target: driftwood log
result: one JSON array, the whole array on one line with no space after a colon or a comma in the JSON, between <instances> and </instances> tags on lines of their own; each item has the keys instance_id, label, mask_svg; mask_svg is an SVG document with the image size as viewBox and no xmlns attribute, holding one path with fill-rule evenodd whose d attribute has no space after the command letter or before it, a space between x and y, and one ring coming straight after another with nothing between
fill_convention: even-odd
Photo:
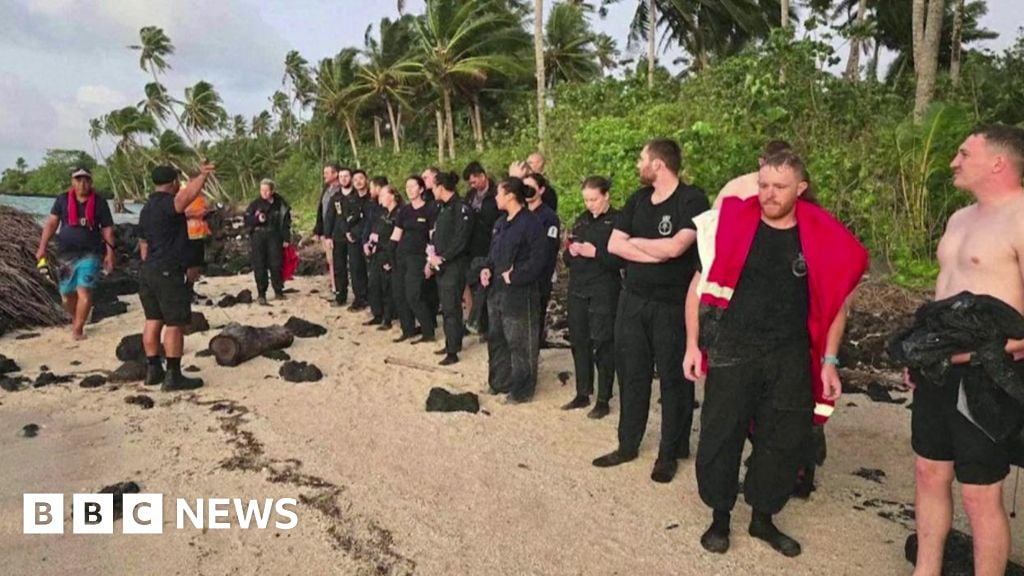
<instances>
[{"instance_id":1,"label":"driftwood log","mask_svg":"<svg viewBox=\"0 0 1024 576\"><path fill-rule=\"evenodd\" d=\"M237 323L230 323L221 332L210 340L209 347L219 366L236 366L265 352L289 347L293 343L294 337L289 330L279 325L264 327L245 326Z\"/></svg>"}]
</instances>

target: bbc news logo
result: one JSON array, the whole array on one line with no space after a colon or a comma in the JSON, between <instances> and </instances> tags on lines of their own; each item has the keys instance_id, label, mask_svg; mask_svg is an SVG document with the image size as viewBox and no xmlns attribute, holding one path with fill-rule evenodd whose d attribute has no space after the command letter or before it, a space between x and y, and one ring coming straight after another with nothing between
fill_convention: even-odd
<instances>
[{"instance_id":1,"label":"bbc news logo","mask_svg":"<svg viewBox=\"0 0 1024 576\"><path fill-rule=\"evenodd\" d=\"M174 500L175 528L180 531L191 527L197 529L229 529L236 526L242 529L266 529L271 526L280 530L289 530L297 527L296 500L291 498L254 500L215 498L191 500L181 498ZM116 509L113 494L72 494L72 534L113 534ZM164 496L158 493L146 494L139 493L122 495L122 534L162 534L164 530ZM64 494L23 494L23 534L63 534L65 529L64 520Z\"/></svg>"}]
</instances>

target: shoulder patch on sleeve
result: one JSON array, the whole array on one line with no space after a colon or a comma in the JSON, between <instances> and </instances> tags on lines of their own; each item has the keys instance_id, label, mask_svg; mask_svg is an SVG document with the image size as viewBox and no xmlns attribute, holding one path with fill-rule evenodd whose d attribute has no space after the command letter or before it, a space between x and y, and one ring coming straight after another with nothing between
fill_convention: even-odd
<instances>
[{"instance_id":1,"label":"shoulder patch on sleeve","mask_svg":"<svg viewBox=\"0 0 1024 576\"><path fill-rule=\"evenodd\" d=\"M556 226L550 226L547 232L547 236L550 238L557 238L558 236L558 227Z\"/></svg>"}]
</instances>

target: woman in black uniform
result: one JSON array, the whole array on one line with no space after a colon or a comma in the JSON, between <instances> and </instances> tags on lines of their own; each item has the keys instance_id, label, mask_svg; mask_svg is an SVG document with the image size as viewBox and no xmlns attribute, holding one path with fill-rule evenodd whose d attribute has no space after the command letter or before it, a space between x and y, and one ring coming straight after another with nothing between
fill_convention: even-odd
<instances>
[{"instance_id":1,"label":"woman in black uniform","mask_svg":"<svg viewBox=\"0 0 1024 576\"><path fill-rule=\"evenodd\" d=\"M403 334L395 342L406 341L414 336L415 326L418 321L421 331L421 337L411 343L431 342L435 340L436 317L424 297L426 254L430 231L433 227L436 215L436 205L432 202L425 202L422 196L425 189L422 179L417 176L410 176L406 182L406 194L410 202L399 209L391 239L397 243L396 256L396 269L393 279L396 306Z\"/></svg>"},{"instance_id":2,"label":"woman in black uniform","mask_svg":"<svg viewBox=\"0 0 1024 576\"><path fill-rule=\"evenodd\" d=\"M395 243L391 241L398 209L401 205L401 196L392 186L385 184L379 187L377 200L380 209L373 211L374 217L370 225L370 232L367 238L366 249L369 264L368 277L369 288L368 292L369 302L374 316L363 325L379 324L379 330L391 330L395 312L392 283L393 273L395 266Z\"/></svg>"},{"instance_id":3,"label":"woman in black uniform","mask_svg":"<svg viewBox=\"0 0 1024 576\"><path fill-rule=\"evenodd\" d=\"M622 259L607 252L608 242L619 212L610 205L608 180L598 175L586 179L582 188L585 210L577 219L568 236L564 260L569 269L569 294L568 311L569 333L576 374L576 397L562 408L565 410L581 409L589 405L594 389L595 363L598 380L597 401L587 417L599 419L608 414L614 379L614 331L615 315L621 284Z\"/></svg>"},{"instance_id":4,"label":"woman in black uniform","mask_svg":"<svg viewBox=\"0 0 1024 576\"><path fill-rule=\"evenodd\" d=\"M545 244L545 233L538 219L526 206L527 187L520 178L509 178L498 184L496 200L498 209L506 212L495 225L489 253L480 276L481 285L488 288L487 307L489 311L488 354L489 369L488 384L490 393L508 393L506 403L513 404L527 402L532 399L536 386L539 351L540 281L547 265L547 250Z\"/></svg>"}]
</instances>

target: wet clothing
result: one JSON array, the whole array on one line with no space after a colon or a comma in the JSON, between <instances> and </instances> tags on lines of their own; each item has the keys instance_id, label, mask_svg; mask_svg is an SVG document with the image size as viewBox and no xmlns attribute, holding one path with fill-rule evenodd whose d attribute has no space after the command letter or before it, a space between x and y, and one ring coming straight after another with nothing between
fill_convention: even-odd
<instances>
[{"instance_id":1,"label":"wet clothing","mask_svg":"<svg viewBox=\"0 0 1024 576\"><path fill-rule=\"evenodd\" d=\"M445 335L445 350L448 355L460 353L465 329L463 320L462 299L464 289L466 285L466 275L469 264L469 242L472 231L473 221L473 212L456 194L447 202L438 201L438 211L432 238L434 253L444 260L435 272Z\"/></svg>"},{"instance_id":2,"label":"wet clothing","mask_svg":"<svg viewBox=\"0 0 1024 576\"><path fill-rule=\"evenodd\" d=\"M532 398L536 387L539 353L540 284L547 262L544 231L538 218L524 207L510 220L507 215L499 219L495 226L490 249L485 265L492 273L487 295L490 320L488 335L489 382L492 391L507 392L515 399L526 400ZM503 273L510 270L510 282L505 281Z\"/></svg>"},{"instance_id":3,"label":"wet clothing","mask_svg":"<svg viewBox=\"0 0 1024 576\"><path fill-rule=\"evenodd\" d=\"M569 334L575 369L577 395L589 396L594 393L595 364L598 380L597 401L607 402L611 399L614 379L614 332L615 314L620 292L622 260L607 251L608 242L619 212L612 207L603 214L595 217L588 211L584 211L577 219L569 233L568 241L594 244L597 253L595 258L573 257L567 249L562 256L569 270L568 320Z\"/></svg>"},{"instance_id":4,"label":"wet clothing","mask_svg":"<svg viewBox=\"0 0 1024 576\"><path fill-rule=\"evenodd\" d=\"M682 368L685 340L684 301L697 263L696 248L692 246L678 257L656 265L625 261L624 289L620 295L615 320L614 343L621 397L621 414L618 429L619 451L629 454L637 453L644 435L649 414L653 373L652 368L656 366L660 378L662 421L658 458L664 460L675 459L679 453L688 453L695 392L693 382L684 379ZM680 183L671 196L657 205L652 203L653 187L642 188L630 197L614 227L633 238L662 239L672 238L682 230L694 228L693 218L709 208L708 199L699 188Z\"/></svg>"},{"instance_id":5,"label":"wet clothing","mask_svg":"<svg viewBox=\"0 0 1024 576\"><path fill-rule=\"evenodd\" d=\"M396 248L396 274L393 279L397 311L404 335L411 335L418 321L424 337L434 337L436 325L436 317L427 301L425 294L426 279L424 273L426 262L426 250L429 240L429 234L434 225L436 214L436 204L426 202L417 209L410 204L403 205L398 211L394 226L402 230L402 236Z\"/></svg>"},{"instance_id":6,"label":"wet clothing","mask_svg":"<svg viewBox=\"0 0 1024 576\"><path fill-rule=\"evenodd\" d=\"M59 291L62 296L67 296L76 293L78 289L94 290L102 270L102 260L97 254L85 254L72 257L58 257L58 269Z\"/></svg>"},{"instance_id":7,"label":"wet clothing","mask_svg":"<svg viewBox=\"0 0 1024 576\"><path fill-rule=\"evenodd\" d=\"M701 427L696 459L696 473L700 498L715 511L730 511L737 498L743 448L753 422L754 432L752 453L744 482L745 499L756 512L775 514L782 510L789 498L809 444L813 424L810 349L806 334L803 340L776 348L765 355L739 364L709 368L701 414Z\"/></svg>"},{"instance_id":8,"label":"wet clothing","mask_svg":"<svg viewBox=\"0 0 1024 576\"><path fill-rule=\"evenodd\" d=\"M81 203L73 191L61 194L54 201L50 213L59 219L59 227L57 233L57 255L72 261L88 255L104 256L106 248L102 234L102 230L113 226L113 219L107 201L93 192L93 196ZM74 214L70 214L71 202L70 198L74 199ZM70 221L73 216L75 221Z\"/></svg>"},{"instance_id":9,"label":"wet clothing","mask_svg":"<svg viewBox=\"0 0 1024 576\"><path fill-rule=\"evenodd\" d=\"M370 232L366 242L370 245L371 254L368 260L368 300L373 318L378 318L389 324L395 317L395 298L393 294L392 280L395 273L395 254L396 244L390 240L394 227L397 214L397 208L389 213L381 207L369 228Z\"/></svg>"},{"instance_id":10,"label":"wet clothing","mask_svg":"<svg viewBox=\"0 0 1024 576\"><path fill-rule=\"evenodd\" d=\"M275 294L282 295L284 288L282 277L283 255L283 244L291 239L291 216L290 207L284 198L275 193L269 202L261 198L257 198L248 206L245 216L245 223L250 229L250 251L253 270L259 296L266 297L268 285L268 275ZM258 214L266 215L265 221L260 221Z\"/></svg>"},{"instance_id":11,"label":"wet clothing","mask_svg":"<svg viewBox=\"0 0 1024 576\"><path fill-rule=\"evenodd\" d=\"M632 238L661 239L672 238L682 230L695 229L693 218L711 207L702 189L681 182L670 197L658 204L652 204L653 187L642 188L629 198L615 227ZM678 257L661 263L640 263L627 261L625 265L625 285L628 290L654 300L669 303L683 303L698 262L697 251L691 248Z\"/></svg>"}]
</instances>

